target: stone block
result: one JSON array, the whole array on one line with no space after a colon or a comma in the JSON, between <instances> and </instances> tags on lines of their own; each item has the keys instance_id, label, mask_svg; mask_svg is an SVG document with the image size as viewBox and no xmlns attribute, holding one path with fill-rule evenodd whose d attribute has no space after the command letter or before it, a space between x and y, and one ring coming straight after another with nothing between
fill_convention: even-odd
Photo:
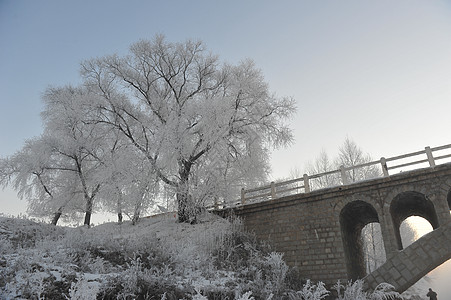
<instances>
[{"instance_id":1,"label":"stone block","mask_svg":"<svg viewBox=\"0 0 451 300\"><path fill-rule=\"evenodd\" d=\"M391 277L392 278L396 280L400 277L401 277L401 275L397 269L393 267L393 268L390 269L389 273Z\"/></svg>"},{"instance_id":2,"label":"stone block","mask_svg":"<svg viewBox=\"0 0 451 300\"><path fill-rule=\"evenodd\" d=\"M401 271L401 273L403 277L404 278L408 280L411 278L412 278L412 273L407 269L405 269Z\"/></svg>"}]
</instances>

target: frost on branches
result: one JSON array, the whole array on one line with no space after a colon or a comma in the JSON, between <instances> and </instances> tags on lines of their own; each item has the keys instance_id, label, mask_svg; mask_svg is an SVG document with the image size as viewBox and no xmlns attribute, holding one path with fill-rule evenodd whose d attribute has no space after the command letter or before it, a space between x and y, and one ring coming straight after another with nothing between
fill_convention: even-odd
<instances>
[{"instance_id":1,"label":"frost on branches","mask_svg":"<svg viewBox=\"0 0 451 300\"><path fill-rule=\"evenodd\" d=\"M139 41L131 46L129 55L122 57L113 55L85 61L82 65L83 85L76 87L69 86L50 88L44 93L44 132L42 136L30 141L16 155L0 160L0 185L13 185L20 194L28 197L31 215L52 216L55 225L61 215L66 216L79 213L85 213L85 224L89 226L92 212L98 208L117 213L120 222L124 213L136 221L149 204L162 203L162 199L170 197L175 200L180 222L194 222L201 207L239 199L239 187L258 184L265 179L269 169L268 156L272 148L286 146L292 141L292 132L284 123L295 111L293 99L277 97L271 93L261 73L249 59L235 65L221 63L217 56L211 54L201 42L169 43L161 36L157 36L151 41Z\"/></svg>"},{"instance_id":2,"label":"frost on branches","mask_svg":"<svg viewBox=\"0 0 451 300\"><path fill-rule=\"evenodd\" d=\"M249 59L237 65L220 64L218 58L207 51L201 42L169 43L161 35L150 41L141 41L130 46L130 54L124 57L113 55L87 61L82 64L82 74L92 93L102 97L102 122L119 131L149 164L158 181L171 188L175 194L180 222L193 221L198 208L209 202L226 201L237 195L238 186L263 181L268 170L268 155L271 147L286 146L292 139L291 130L282 122L292 115L295 109L293 99L279 98L270 93L261 73Z\"/></svg>"}]
</instances>

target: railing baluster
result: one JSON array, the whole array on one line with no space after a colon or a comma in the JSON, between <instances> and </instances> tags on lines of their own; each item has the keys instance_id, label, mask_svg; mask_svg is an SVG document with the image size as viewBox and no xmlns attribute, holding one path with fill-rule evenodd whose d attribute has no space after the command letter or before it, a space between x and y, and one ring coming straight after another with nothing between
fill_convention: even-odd
<instances>
[{"instance_id":1,"label":"railing baluster","mask_svg":"<svg viewBox=\"0 0 451 300\"><path fill-rule=\"evenodd\" d=\"M346 172L345 168L342 164L340 167L341 178L342 180L342 184L345 185L349 184L349 182Z\"/></svg>"},{"instance_id":2,"label":"railing baluster","mask_svg":"<svg viewBox=\"0 0 451 300\"><path fill-rule=\"evenodd\" d=\"M276 198L276 194L275 183L273 182L271 182L271 198L274 199Z\"/></svg>"},{"instance_id":3,"label":"railing baluster","mask_svg":"<svg viewBox=\"0 0 451 300\"><path fill-rule=\"evenodd\" d=\"M310 177L306 174L303 175L304 185L304 191L305 193L309 193L310 191L309 178Z\"/></svg>"},{"instance_id":4,"label":"railing baluster","mask_svg":"<svg viewBox=\"0 0 451 300\"><path fill-rule=\"evenodd\" d=\"M382 157L380 160L381 165L384 177L388 177L389 176L387 164L385 157Z\"/></svg>"},{"instance_id":5,"label":"railing baluster","mask_svg":"<svg viewBox=\"0 0 451 300\"><path fill-rule=\"evenodd\" d=\"M430 167L435 167L435 163L434 158L432 154L431 148L428 145L426 148L425 146L425 151L427 156Z\"/></svg>"}]
</instances>

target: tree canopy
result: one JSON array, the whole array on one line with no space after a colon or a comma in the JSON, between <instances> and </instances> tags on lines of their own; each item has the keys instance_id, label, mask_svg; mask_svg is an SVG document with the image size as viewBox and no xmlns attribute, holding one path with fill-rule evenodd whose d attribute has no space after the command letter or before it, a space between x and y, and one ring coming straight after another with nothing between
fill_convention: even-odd
<instances>
[{"instance_id":1,"label":"tree canopy","mask_svg":"<svg viewBox=\"0 0 451 300\"><path fill-rule=\"evenodd\" d=\"M241 186L259 183L266 179L269 169L269 156L272 148L287 146L293 139L290 128L285 123L295 111L294 99L286 97L278 97L270 92L261 72L250 59L234 65L220 62L218 57L210 53L202 42L189 40L182 43L170 43L162 36L156 36L152 41L143 40L131 45L129 54L124 56L112 55L87 60L82 63L81 72L83 84L77 87L49 88L44 95L45 107L43 116L46 138L41 141L50 149L52 159L42 168L52 175L52 180L71 174L76 175L71 188L84 198L85 223L89 223L90 216L96 198L102 206L117 212L120 217L125 204L133 202L134 215L138 215L143 205L162 198L162 194L174 197L180 222L193 222L199 208L209 204L229 201L237 197ZM45 190L39 180L27 183ZM9 172L9 179L20 174ZM44 192L49 201L54 197Z\"/></svg>"}]
</instances>

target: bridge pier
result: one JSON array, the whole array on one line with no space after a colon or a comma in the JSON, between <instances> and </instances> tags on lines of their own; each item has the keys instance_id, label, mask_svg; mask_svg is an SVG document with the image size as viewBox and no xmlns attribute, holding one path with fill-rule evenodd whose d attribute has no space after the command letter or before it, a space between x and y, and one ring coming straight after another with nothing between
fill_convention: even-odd
<instances>
[{"instance_id":1,"label":"bridge pier","mask_svg":"<svg viewBox=\"0 0 451 300\"><path fill-rule=\"evenodd\" d=\"M398 247L396 239L396 235L395 226L391 217L390 212L390 208L387 202L384 206L383 213L381 216L381 222L380 222L382 237L384 244L384 246L386 257L387 260L398 252Z\"/></svg>"},{"instance_id":2,"label":"bridge pier","mask_svg":"<svg viewBox=\"0 0 451 300\"><path fill-rule=\"evenodd\" d=\"M439 192L431 196L437 212L439 223L441 225L446 224L451 221L451 216L450 212L451 208L451 189L450 191L451 183L451 179L444 184L440 187Z\"/></svg>"}]
</instances>

